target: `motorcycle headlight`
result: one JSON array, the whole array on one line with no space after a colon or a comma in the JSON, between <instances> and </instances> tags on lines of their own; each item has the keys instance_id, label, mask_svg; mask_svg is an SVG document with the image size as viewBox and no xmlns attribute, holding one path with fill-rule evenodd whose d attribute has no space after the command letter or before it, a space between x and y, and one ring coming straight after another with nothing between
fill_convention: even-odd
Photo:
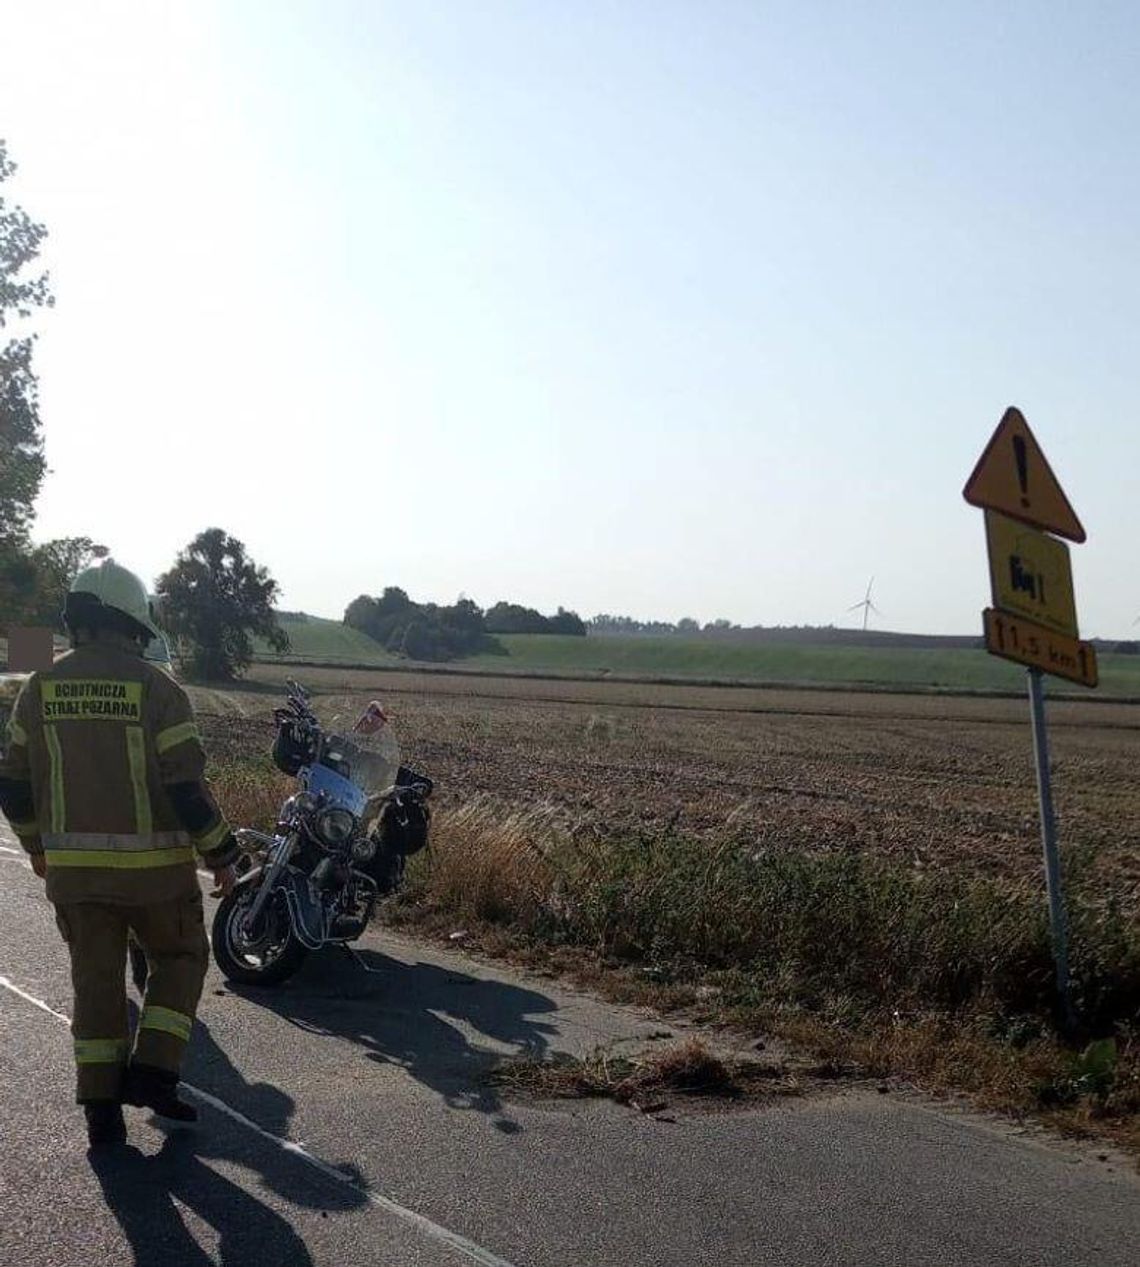
<instances>
[{"instance_id":1,"label":"motorcycle headlight","mask_svg":"<svg viewBox=\"0 0 1140 1267\"><path fill-rule=\"evenodd\" d=\"M320 812L313 821L313 832L323 844L331 848L336 848L344 844L351 836L356 826L356 818L351 812L342 808L330 808Z\"/></svg>"},{"instance_id":2,"label":"motorcycle headlight","mask_svg":"<svg viewBox=\"0 0 1140 1267\"><path fill-rule=\"evenodd\" d=\"M353 843L352 850L353 861L366 862L372 859L376 852L377 845L375 840L368 836L362 836Z\"/></svg>"}]
</instances>

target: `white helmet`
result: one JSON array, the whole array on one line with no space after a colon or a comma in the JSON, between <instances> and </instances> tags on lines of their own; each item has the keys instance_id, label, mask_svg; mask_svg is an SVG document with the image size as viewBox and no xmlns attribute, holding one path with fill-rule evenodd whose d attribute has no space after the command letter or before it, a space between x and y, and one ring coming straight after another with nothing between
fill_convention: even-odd
<instances>
[{"instance_id":1,"label":"white helmet","mask_svg":"<svg viewBox=\"0 0 1140 1267\"><path fill-rule=\"evenodd\" d=\"M70 587L67 606L68 624L73 623L71 616L78 613L79 604L73 604L71 596L88 595L96 599L101 606L112 609L128 617L141 627L149 639L161 636L155 622L152 608L144 584L138 576L108 558L80 573Z\"/></svg>"}]
</instances>

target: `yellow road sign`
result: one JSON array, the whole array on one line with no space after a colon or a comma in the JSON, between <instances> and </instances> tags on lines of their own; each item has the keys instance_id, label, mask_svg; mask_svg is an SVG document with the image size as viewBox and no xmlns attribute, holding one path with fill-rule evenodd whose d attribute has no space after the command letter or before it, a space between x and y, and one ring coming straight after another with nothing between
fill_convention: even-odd
<instances>
[{"instance_id":1,"label":"yellow road sign","mask_svg":"<svg viewBox=\"0 0 1140 1267\"><path fill-rule=\"evenodd\" d=\"M964 499L972 505L1001 512L1015 519L1079 543L1086 541L1086 533L1020 411L1015 408L1008 408L963 491Z\"/></svg>"},{"instance_id":2,"label":"yellow road sign","mask_svg":"<svg viewBox=\"0 0 1140 1267\"><path fill-rule=\"evenodd\" d=\"M1037 622L1056 632L1075 638L1079 636L1068 545L994 511L986 510L985 517L993 602L995 607Z\"/></svg>"},{"instance_id":3,"label":"yellow road sign","mask_svg":"<svg viewBox=\"0 0 1140 1267\"><path fill-rule=\"evenodd\" d=\"M1098 668L1095 648L1090 644L1055 632L1033 622L990 608L983 612L986 646L990 653L1094 688L1098 683Z\"/></svg>"}]
</instances>

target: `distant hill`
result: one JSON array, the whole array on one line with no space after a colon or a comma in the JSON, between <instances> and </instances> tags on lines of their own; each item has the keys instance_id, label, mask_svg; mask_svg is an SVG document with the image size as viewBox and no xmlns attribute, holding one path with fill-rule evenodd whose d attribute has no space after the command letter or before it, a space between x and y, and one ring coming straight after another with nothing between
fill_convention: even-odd
<instances>
[{"instance_id":1,"label":"distant hill","mask_svg":"<svg viewBox=\"0 0 1140 1267\"><path fill-rule=\"evenodd\" d=\"M929 649L976 649L982 646L982 635L926 635L874 630L848 629L829 626L779 626L746 628L706 629L691 633L589 633L590 637L639 639L644 638L682 642L695 645L734 645L889 647L921 647Z\"/></svg>"},{"instance_id":2,"label":"distant hill","mask_svg":"<svg viewBox=\"0 0 1140 1267\"><path fill-rule=\"evenodd\" d=\"M984 653L981 639L967 636L929 636L858 630L786 628L760 631L720 631L690 635L590 635L585 638L537 634L499 635L505 654L477 656L452 662L444 672L506 673L591 679L622 678L884 688L1014 692L1024 691L1024 670ZM388 654L371 639L335 620L290 612L279 617L292 642L290 653L279 658L260 646L258 659L376 669L407 667L411 662ZM1099 644L1102 684L1096 693L1056 680L1049 691L1106 696L1140 697L1140 655L1114 654L1117 642Z\"/></svg>"},{"instance_id":3,"label":"distant hill","mask_svg":"<svg viewBox=\"0 0 1140 1267\"><path fill-rule=\"evenodd\" d=\"M265 661L318 661L368 666L393 664L399 662L368 636L336 620L318 617L301 612L277 612L278 621L290 639L290 650L283 655L277 655L262 641L255 642L256 658Z\"/></svg>"}]
</instances>

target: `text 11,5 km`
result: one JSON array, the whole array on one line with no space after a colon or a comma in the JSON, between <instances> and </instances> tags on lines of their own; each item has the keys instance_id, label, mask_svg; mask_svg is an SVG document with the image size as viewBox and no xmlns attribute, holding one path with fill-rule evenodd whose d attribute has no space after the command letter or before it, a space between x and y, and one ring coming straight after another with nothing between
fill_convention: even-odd
<instances>
[{"instance_id":1,"label":"text 11,5 km","mask_svg":"<svg viewBox=\"0 0 1140 1267\"><path fill-rule=\"evenodd\" d=\"M990 653L1090 687L1098 685L1098 667L1095 649L1091 644L1055 632L1043 626L1004 611L989 608L984 611L985 646Z\"/></svg>"}]
</instances>

